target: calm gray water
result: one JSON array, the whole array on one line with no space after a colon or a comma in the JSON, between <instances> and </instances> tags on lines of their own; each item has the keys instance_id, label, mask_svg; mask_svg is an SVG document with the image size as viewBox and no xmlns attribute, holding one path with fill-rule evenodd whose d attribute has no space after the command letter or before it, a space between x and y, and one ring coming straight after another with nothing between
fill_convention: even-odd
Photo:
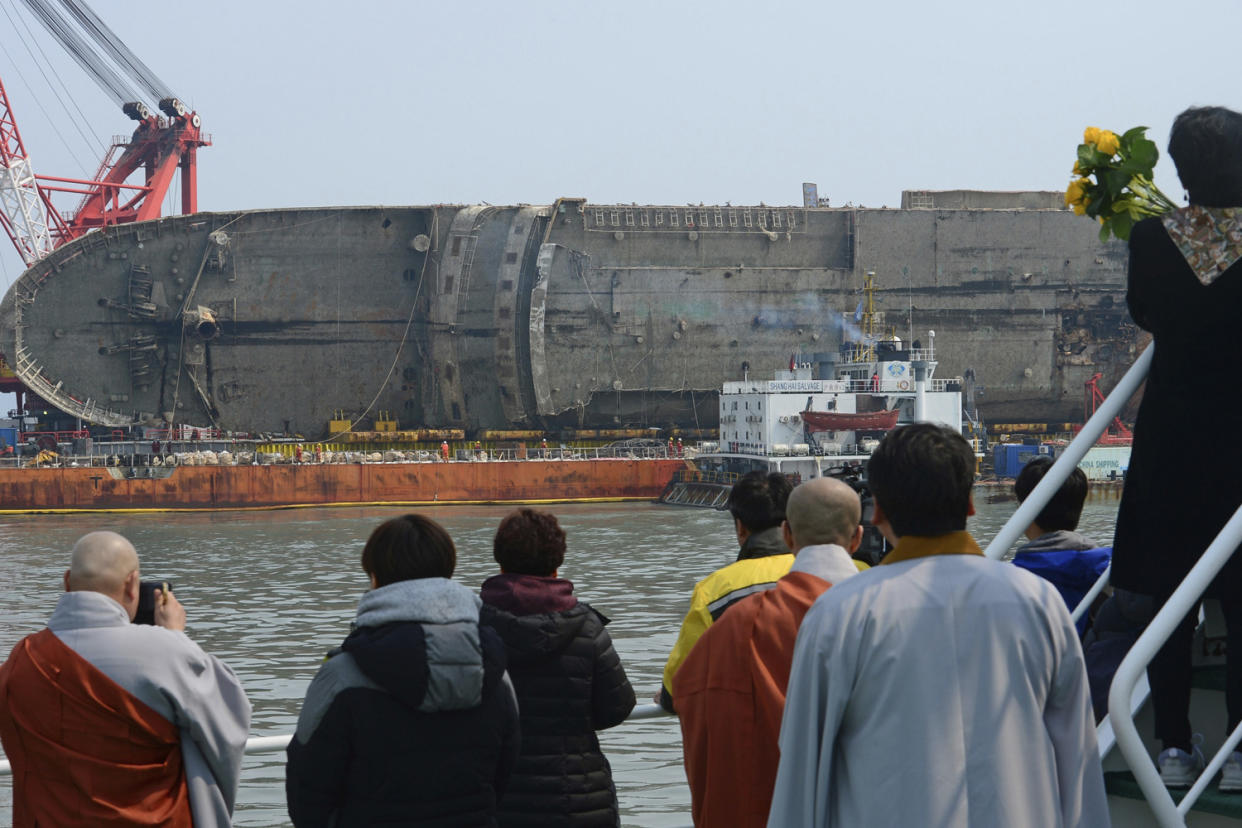
<instances>
[{"instance_id":1,"label":"calm gray water","mask_svg":"<svg viewBox=\"0 0 1242 828\"><path fill-rule=\"evenodd\" d=\"M253 735L276 735L292 732L304 692L324 653L343 639L366 581L358 561L364 541L374 526L402 510L371 508L326 509L178 515L36 516L5 519L0 525L0 583L7 583L0 614L0 654L6 655L20 638L43 627L60 591L71 545L85 532L104 527L126 534L139 550L144 578L170 579L187 610L189 635L236 670L254 706ZM642 704L651 701L696 580L735 558L736 546L729 515L717 511L644 504L552 506L567 533L569 549L561 575L574 581L577 594L613 620L609 629ZM627 723L601 736L612 764L626 826L689 825L689 797L681 765L680 732L674 719ZM425 511L448 528L458 546L457 580L474 587L497 571L491 556L491 538L507 507L444 507ZM282 753L247 757L236 814L237 826L286 825ZM1015 509L1013 500L994 502L980 489L970 528L984 545ZM1088 504L1080 530L1102 543L1110 543L1117 501L1106 499ZM11 779L0 779L0 824L11 824Z\"/></svg>"}]
</instances>

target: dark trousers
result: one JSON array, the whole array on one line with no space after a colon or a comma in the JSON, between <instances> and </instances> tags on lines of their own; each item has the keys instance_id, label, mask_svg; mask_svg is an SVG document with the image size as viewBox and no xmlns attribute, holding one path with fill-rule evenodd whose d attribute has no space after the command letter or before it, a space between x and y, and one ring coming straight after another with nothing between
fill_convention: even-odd
<instances>
[{"instance_id":1,"label":"dark trousers","mask_svg":"<svg viewBox=\"0 0 1242 828\"><path fill-rule=\"evenodd\" d=\"M1191 670L1193 638L1198 618L1197 605L1180 623L1147 668L1155 725L1155 735L1165 749L1175 747L1190 752L1192 732L1189 715L1192 674ZM1229 733L1242 721L1242 600L1220 600L1227 630L1226 703ZM1157 596L1157 603L1162 607L1168 596Z\"/></svg>"}]
</instances>

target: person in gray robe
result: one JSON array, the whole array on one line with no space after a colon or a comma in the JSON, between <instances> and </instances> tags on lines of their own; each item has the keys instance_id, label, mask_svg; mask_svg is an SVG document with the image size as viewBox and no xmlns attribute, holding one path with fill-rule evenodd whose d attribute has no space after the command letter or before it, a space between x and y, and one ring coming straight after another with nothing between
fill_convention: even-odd
<instances>
[{"instance_id":1,"label":"person in gray robe","mask_svg":"<svg viewBox=\"0 0 1242 828\"><path fill-rule=\"evenodd\" d=\"M896 547L877 566L827 590L806 613L798 632L779 741L780 761L768 822L769 828L847 826L938 826L942 828L1106 828L1110 820L1081 650L1068 610L1050 583L1018 568L985 558L966 529L976 462L969 444L954 430L931 424L916 424L890 431L870 458L868 481L875 499L874 523Z\"/></svg>"},{"instance_id":2,"label":"person in gray robe","mask_svg":"<svg viewBox=\"0 0 1242 828\"><path fill-rule=\"evenodd\" d=\"M154 625L132 624L139 602L139 560L133 545L118 533L103 531L86 534L74 546L71 564L64 577L65 590L47 624L54 637L142 704L177 728L186 790L194 826L230 826L252 709L239 681L230 668L203 650L185 634L186 611L170 590L157 590ZM9 677L32 649L23 646L32 636L17 645L4 670L5 735L26 743L56 741L59 752L90 755L93 735L64 731L49 724L36 706L47 703L45 690ZM39 786L45 798L48 791L72 791L92 782L66 761L64 786ZM88 788L77 792L88 800L103 795ZM100 786L114 783L95 780ZM22 705L31 709L23 716Z\"/></svg>"}]
</instances>

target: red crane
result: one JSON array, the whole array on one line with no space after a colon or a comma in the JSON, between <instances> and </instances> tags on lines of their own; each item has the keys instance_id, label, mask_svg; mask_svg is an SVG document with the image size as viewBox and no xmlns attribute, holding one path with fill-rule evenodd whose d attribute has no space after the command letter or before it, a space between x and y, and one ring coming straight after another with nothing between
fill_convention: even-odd
<instances>
[{"instance_id":1,"label":"red crane","mask_svg":"<svg viewBox=\"0 0 1242 828\"><path fill-rule=\"evenodd\" d=\"M7 93L0 81L0 223L28 266L59 246L99 227L160 217L163 200L178 170L181 174L181 212L196 212L196 150L211 143L202 130L199 114L190 111L131 53L82 0L59 0L69 13L132 80L128 82L74 32L68 19L48 0L27 0L28 5L70 52L138 124L129 140L114 142L92 179L34 175L29 154L23 144ZM62 210L54 204L53 193L80 195L76 208ZM142 102L143 92L157 97L160 116ZM139 169L144 173L141 183L128 182Z\"/></svg>"},{"instance_id":2,"label":"red crane","mask_svg":"<svg viewBox=\"0 0 1242 828\"><path fill-rule=\"evenodd\" d=\"M197 212L196 150L212 142L202 131L199 114L187 110L180 100L126 47L82 0L58 0L63 12L50 0L26 0L26 4L63 46L138 125L129 140L115 140L92 179L35 175L7 94L0 81L0 223L28 267L59 246L100 227L161 217L162 203L178 171L181 177L181 213ZM0 392L18 392L18 409L22 409L22 386L0 354ZM80 197L71 209L57 208L52 194L70 194ZM143 97L158 101L159 115L141 101ZM77 32L89 34L98 48L91 48ZM141 183L128 181L141 170ZM128 77L124 76L104 60L105 56Z\"/></svg>"},{"instance_id":3,"label":"red crane","mask_svg":"<svg viewBox=\"0 0 1242 828\"><path fill-rule=\"evenodd\" d=\"M1085 391L1084 422L1093 416L1100 404L1104 402L1105 396L1099 387L1098 382L1102 377L1102 373L1096 372L1084 385ZM1119 418L1115 417L1112 423L1098 441L1098 445L1122 445L1131 444L1133 440L1133 433Z\"/></svg>"},{"instance_id":4,"label":"red crane","mask_svg":"<svg viewBox=\"0 0 1242 828\"><path fill-rule=\"evenodd\" d=\"M201 120L196 113L184 113L166 118L150 115L142 119L129 141L113 144L93 179L78 179L49 176L36 176L51 223L53 248L77 238L94 228L160 217L163 200L177 171L181 171L181 213L197 212L196 181L196 149L210 144L210 138L201 132ZM49 195L53 192L77 193L82 196L79 206L64 218L52 205ZM141 168L145 173L143 184L127 183L128 179Z\"/></svg>"}]
</instances>

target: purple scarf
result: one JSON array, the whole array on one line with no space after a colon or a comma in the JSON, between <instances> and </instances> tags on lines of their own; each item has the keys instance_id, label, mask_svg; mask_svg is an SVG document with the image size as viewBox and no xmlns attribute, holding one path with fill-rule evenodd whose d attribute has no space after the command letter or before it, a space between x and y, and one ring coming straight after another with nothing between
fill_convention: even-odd
<instances>
[{"instance_id":1,"label":"purple scarf","mask_svg":"<svg viewBox=\"0 0 1242 828\"><path fill-rule=\"evenodd\" d=\"M485 603L514 615L525 615L560 612L573 608L579 601L573 596L573 583L561 578L509 573L503 573L489 578L483 583L480 595Z\"/></svg>"}]
</instances>

